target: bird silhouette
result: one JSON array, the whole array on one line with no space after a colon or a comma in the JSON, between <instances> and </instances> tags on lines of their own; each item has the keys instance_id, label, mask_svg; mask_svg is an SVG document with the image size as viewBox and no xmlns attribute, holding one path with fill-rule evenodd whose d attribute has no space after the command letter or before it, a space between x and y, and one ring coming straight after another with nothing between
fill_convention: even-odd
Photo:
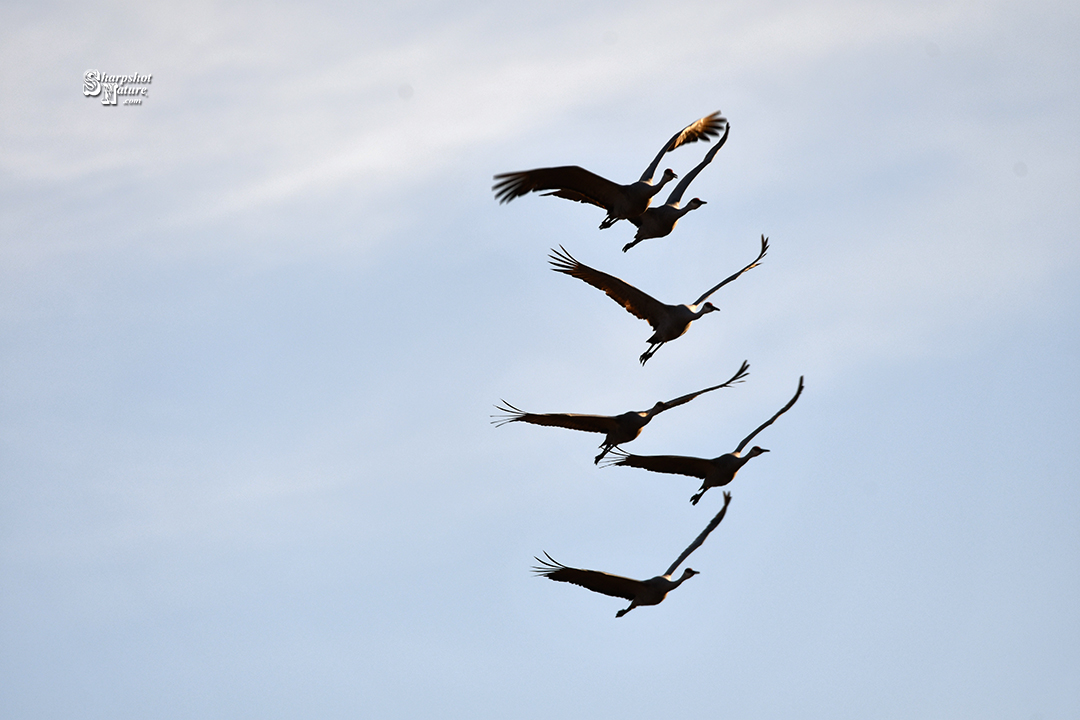
<instances>
[{"instance_id":1,"label":"bird silhouette","mask_svg":"<svg viewBox=\"0 0 1080 720\"><path fill-rule=\"evenodd\" d=\"M680 555L664 574L645 580L638 580L599 571L573 568L558 563L545 552L546 560L535 558L539 565L533 568L534 572L555 581L572 583L598 593L630 600L630 606L615 613L618 619L638 606L656 605L663 601L670 592L699 572L687 567L676 581L670 578L686 558L699 547L724 518L732 495L726 492L724 506L701 533Z\"/></svg>"},{"instance_id":2,"label":"bird silhouette","mask_svg":"<svg viewBox=\"0 0 1080 720\"><path fill-rule=\"evenodd\" d=\"M593 461L597 464L612 448L636 439L647 424L655 417L664 411L686 403L705 393L741 382L748 374L748 362L744 361L738 372L726 382L664 402L660 401L647 411L631 411L615 416L563 413L536 414L522 411L503 400L503 406L495 406L504 415L492 415L497 419L492 422L499 426L512 422L524 422L539 425L553 426L576 430L606 434L600 453Z\"/></svg>"},{"instance_id":3,"label":"bird silhouette","mask_svg":"<svg viewBox=\"0 0 1080 720\"><path fill-rule=\"evenodd\" d=\"M638 358L643 366L664 343L677 339L684 334L692 322L705 314L719 309L705 300L716 291L758 265L768 250L768 239L762 234L760 253L754 261L707 291L690 305L670 305L663 303L620 279L580 263L561 246L559 252L553 249L549 257L553 269L579 279L601 290L635 316L648 322L655 332L648 340L649 348Z\"/></svg>"},{"instance_id":4,"label":"bird silhouette","mask_svg":"<svg viewBox=\"0 0 1080 720\"><path fill-rule=\"evenodd\" d=\"M719 135L727 120L717 112L695 121L678 132L665 144L637 182L626 185L620 185L578 166L562 166L499 174L493 177L497 181L492 188L500 203L505 203L531 192L551 190L545 194L599 206L607 210L607 215L600 225L601 230L610 227L619 220L635 217L646 211L652 199L666 183L678 176L671 170L666 168L659 182L653 184L653 178L660 161L665 154L683 145Z\"/></svg>"},{"instance_id":5,"label":"bird silhouette","mask_svg":"<svg viewBox=\"0 0 1080 720\"><path fill-rule=\"evenodd\" d=\"M635 239L622 248L624 253L645 239L664 237L671 233L678 221L687 213L707 203L699 198L692 198L685 207L680 207L681 198L690 184L706 165L711 162L718 151L726 142L731 124L727 124L723 135L714 147L707 152L701 163L683 177L662 206L649 207L643 214L626 219L638 228Z\"/></svg>"},{"instance_id":6,"label":"bird silhouette","mask_svg":"<svg viewBox=\"0 0 1080 720\"><path fill-rule=\"evenodd\" d=\"M754 445L744 457L741 452L753 438L791 408L798 399L804 388L803 377L800 377L797 391L790 401L767 421L742 440L734 452L710 459L674 455L644 456L629 454L619 450L613 450L604 467L616 465L642 468L654 472L685 475L703 479L702 487L691 497L691 503L696 505L708 488L727 485L733 480L736 474L747 461L770 450Z\"/></svg>"}]
</instances>

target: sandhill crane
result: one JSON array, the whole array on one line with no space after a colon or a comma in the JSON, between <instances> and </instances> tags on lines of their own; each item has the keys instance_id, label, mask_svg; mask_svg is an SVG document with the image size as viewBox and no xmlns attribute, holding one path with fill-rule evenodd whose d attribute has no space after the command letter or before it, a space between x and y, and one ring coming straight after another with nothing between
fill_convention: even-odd
<instances>
[{"instance_id":1,"label":"sandhill crane","mask_svg":"<svg viewBox=\"0 0 1080 720\"><path fill-rule=\"evenodd\" d=\"M494 176L496 182L492 189L501 204L528 193L543 190L552 190L545 194L599 206L607 210L607 215L600 225L601 230L610 227L619 220L638 216L648 208L652 198L668 182L678 176L667 168L658 183L654 184L652 180L661 159L667 153L685 144L708 139L719 134L727 119L717 112L697 120L676 133L663 147L636 183L620 185L578 166L562 166L499 174Z\"/></svg>"},{"instance_id":2,"label":"sandhill crane","mask_svg":"<svg viewBox=\"0 0 1080 720\"><path fill-rule=\"evenodd\" d=\"M634 240L623 247L623 253L645 239L664 237L671 233L678 221L687 213L707 203L699 198L692 198L685 207L680 207L681 198L689 185L705 166L709 164L726 141L730 130L730 124L727 124L723 135L714 147L707 152L701 163L683 177L662 206L649 208L639 216L628 218L638 229Z\"/></svg>"},{"instance_id":3,"label":"sandhill crane","mask_svg":"<svg viewBox=\"0 0 1080 720\"><path fill-rule=\"evenodd\" d=\"M614 447L631 441L638 437L644 427L657 415L664 411L686 403L705 393L741 382L748 374L748 362L744 361L738 372L726 382L664 402L657 402L650 410L637 412L631 411L616 416L558 413L537 414L524 412L504 401L502 406L495 407L505 415L494 416L493 424L502 425L517 421L606 434L600 453L594 460L596 464Z\"/></svg>"},{"instance_id":4,"label":"sandhill crane","mask_svg":"<svg viewBox=\"0 0 1080 720\"><path fill-rule=\"evenodd\" d=\"M712 294L759 264L768 250L768 239L762 234L760 253L754 261L707 291L690 305L668 305L657 300L620 279L582 264L575 259L560 245L560 251L552 250L549 256L554 270L576 277L601 290L635 316L648 322L655 332L647 341L651 345L639 358L642 365L665 343L683 335L693 321L705 314L719 309L705 300Z\"/></svg>"},{"instance_id":5,"label":"sandhill crane","mask_svg":"<svg viewBox=\"0 0 1080 720\"><path fill-rule=\"evenodd\" d=\"M705 529L668 569L663 575L642 581L598 571L573 568L558 563L545 552L546 560L535 558L539 564L532 569L539 575L557 581L575 584L595 592L632 601L628 607L617 612L616 617L621 617L638 606L660 604L669 593L698 572L690 568L686 568L678 580L672 580L671 576L688 556L702 544L706 538L721 522L731 500L731 494L726 492L724 506Z\"/></svg>"},{"instance_id":6,"label":"sandhill crane","mask_svg":"<svg viewBox=\"0 0 1080 720\"><path fill-rule=\"evenodd\" d=\"M709 488L726 485L732 481L740 468L750 459L770 450L756 446L752 447L745 456L740 455L743 448L759 433L771 424L794 405L804 388L803 377L800 377L797 391L790 401L766 422L757 428L740 443L734 452L711 459L681 456L641 456L629 454L618 450L612 451L612 456L619 459L609 459L605 466L618 465L643 468L654 472L692 476L703 479L702 487L691 497L691 503L695 505Z\"/></svg>"}]
</instances>

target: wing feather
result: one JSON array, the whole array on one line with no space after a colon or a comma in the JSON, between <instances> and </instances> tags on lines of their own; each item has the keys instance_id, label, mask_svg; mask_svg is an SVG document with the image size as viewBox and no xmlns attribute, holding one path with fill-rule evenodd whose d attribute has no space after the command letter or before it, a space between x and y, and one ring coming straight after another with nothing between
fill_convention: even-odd
<instances>
[{"instance_id":1,"label":"wing feather","mask_svg":"<svg viewBox=\"0 0 1080 720\"><path fill-rule=\"evenodd\" d=\"M492 188L501 204L529 193L544 190L553 190L551 194L570 199L606 207L620 198L622 193L622 186L578 166L560 166L494 175L496 182Z\"/></svg>"},{"instance_id":2,"label":"wing feather","mask_svg":"<svg viewBox=\"0 0 1080 720\"><path fill-rule=\"evenodd\" d=\"M680 202L685 191L696 176L711 162L718 151L726 143L731 125L727 123L723 135L714 147L708 151L701 162L681 179L679 183L668 197L665 204L669 205L673 205Z\"/></svg>"},{"instance_id":3,"label":"wing feather","mask_svg":"<svg viewBox=\"0 0 1080 720\"><path fill-rule=\"evenodd\" d=\"M635 598L642 587L641 581L636 580L599 571L573 568L561 564L554 560L545 552L546 559L535 558L539 564L533 568L534 572L555 581L571 583L601 594L631 600Z\"/></svg>"},{"instance_id":4,"label":"wing feather","mask_svg":"<svg viewBox=\"0 0 1080 720\"><path fill-rule=\"evenodd\" d=\"M564 413L551 413L541 414L524 412L502 400L503 406L495 406L504 415L492 415L498 419L491 421L495 424L502 425L510 422L519 421L538 425L553 426L589 432L602 433L607 433L616 428L617 424L613 417L599 415Z\"/></svg>"},{"instance_id":5,"label":"wing feather","mask_svg":"<svg viewBox=\"0 0 1080 720\"><path fill-rule=\"evenodd\" d=\"M670 566L664 575L672 576L685 559L701 545L712 531L718 526L725 516L728 506L731 500L731 494L725 491L724 496L725 500L722 508L712 520L693 542L683 552L674 563Z\"/></svg>"},{"instance_id":6,"label":"wing feather","mask_svg":"<svg viewBox=\"0 0 1080 720\"><path fill-rule=\"evenodd\" d=\"M579 279L602 291L633 315L648 322L655 330L663 315L663 304L649 295L616 277L594 269L579 262L561 246L559 252L553 249L549 256L553 269Z\"/></svg>"},{"instance_id":7,"label":"wing feather","mask_svg":"<svg viewBox=\"0 0 1080 720\"><path fill-rule=\"evenodd\" d=\"M724 388L742 382L748 374L749 362L744 360L738 372L730 379L724 383L700 390L663 403L663 408L656 413L682 405L705 393L718 389Z\"/></svg>"},{"instance_id":8,"label":"wing feather","mask_svg":"<svg viewBox=\"0 0 1080 720\"><path fill-rule=\"evenodd\" d=\"M607 209L603 204L592 198L573 190L566 189L562 189L544 193L543 196L553 196L586 204L591 204L598 207Z\"/></svg>"},{"instance_id":9,"label":"wing feather","mask_svg":"<svg viewBox=\"0 0 1080 720\"><path fill-rule=\"evenodd\" d=\"M741 452L746 445L759 433L774 422L778 418L792 407L798 399L804 388L804 381L803 376L800 376L798 387L796 392L790 401L767 421L756 429L741 442L734 452L737 454Z\"/></svg>"},{"instance_id":10,"label":"wing feather","mask_svg":"<svg viewBox=\"0 0 1080 720\"><path fill-rule=\"evenodd\" d=\"M688 125L671 137L644 172L641 177L641 181L648 181L652 179L663 156L667 153L683 145L702 140L707 141L712 137L719 135L727 121L718 111L701 118Z\"/></svg>"},{"instance_id":11,"label":"wing feather","mask_svg":"<svg viewBox=\"0 0 1080 720\"><path fill-rule=\"evenodd\" d=\"M725 285L733 281L739 277L744 273L757 266L765 255L768 249L768 239L762 234L761 241L761 249L756 259L739 271L733 274L714 287L707 291L692 304L696 306L703 302L712 294Z\"/></svg>"},{"instance_id":12,"label":"wing feather","mask_svg":"<svg viewBox=\"0 0 1080 720\"><path fill-rule=\"evenodd\" d=\"M705 479L713 465L708 459L684 456L668 455L662 455L644 456L631 454L618 450L612 450L610 454L612 457L606 462L605 466L617 465L641 468L654 472L669 474L676 474Z\"/></svg>"}]
</instances>

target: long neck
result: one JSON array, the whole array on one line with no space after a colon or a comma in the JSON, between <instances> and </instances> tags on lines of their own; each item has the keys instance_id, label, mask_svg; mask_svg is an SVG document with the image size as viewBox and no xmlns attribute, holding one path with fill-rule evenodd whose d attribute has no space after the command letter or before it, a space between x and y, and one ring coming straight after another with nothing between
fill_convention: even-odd
<instances>
[{"instance_id":1,"label":"long neck","mask_svg":"<svg viewBox=\"0 0 1080 720\"><path fill-rule=\"evenodd\" d=\"M639 413L639 415L642 419L642 427L650 421L654 417L669 408L663 403L656 403L653 407L644 413Z\"/></svg>"},{"instance_id":2,"label":"long neck","mask_svg":"<svg viewBox=\"0 0 1080 720\"><path fill-rule=\"evenodd\" d=\"M680 585L686 580L694 576L684 571L683 575L678 579L670 582L670 587L668 591L676 589Z\"/></svg>"},{"instance_id":3,"label":"long neck","mask_svg":"<svg viewBox=\"0 0 1080 720\"><path fill-rule=\"evenodd\" d=\"M650 192L650 197L655 196L662 189L664 185L672 179L671 175L666 174L661 177L660 181L653 185L652 186Z\"/></svg>"},{"instance_id":4,"label":"long neck","mask_svg":"<svg viewBox=\"0 0 1080 720\"><path fill-rule=\"evenodd\" d=\"M695 305L686 305L685 307L689 310L692 315L692 319L696 319L710 311L705 303L703 302Z\"/></svg>"},{"instance_id":5,"label":"long neck","mask_svg":"<svg viewBox=\"0 0 1080 720\"><path fill-rule=\"evenodd\" d=\"M733 452L721 457L719 464L721 468L730 474L730 478L734 478L735 474L751 459L751 455L742 456L737 452Z\"/></svg>"}]
</instances>

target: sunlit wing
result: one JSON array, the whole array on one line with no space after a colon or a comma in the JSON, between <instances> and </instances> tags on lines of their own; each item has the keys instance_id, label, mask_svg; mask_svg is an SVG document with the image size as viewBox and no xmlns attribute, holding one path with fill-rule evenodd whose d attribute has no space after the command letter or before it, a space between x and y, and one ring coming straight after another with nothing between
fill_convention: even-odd
<instances>
[{"instance_id":1,"label":"sunlit wing","mask_svg":"<svg viewBox=\"0 0 1080 720\"><path fill-rule=\"evenodd\" d=\"M653 324L655 319L661 315L663 304L652 297L629 284L613 276L594 269L579 262L561 246L559 252L553 249L549 256L553 269L579 279L603 291L633 315Z\"/></svg>"},{"instance_id":2,"label":"sunlit wing","mask_svg":"<svg viewBox=\"0 0 1080 720\"><path fill-rule=\"evenodd\" d=\"M726 119L718 111L699 119L688 125L671 137L641 176L640 181L647 181L652 179L661 160L665 154L683 145L702 140L708 141L709 138L719 135L721 130L726 123Z\"/></svg>"},{"instance_id":3,"label":"sunlit wing","mask_svg":"<svg viewBox=\"0 0 1080 720\"><path fill-rule=\"evenodd\" d=\"M731 125L727 123L723 135L714 147L707 152L702 162L700 163L682 178L679 183L668 197L665 204L669 205L673 205L680 202L685 191L693 180L701 171L705 167L710 164L719 149L726 143Z\"/></svg>"}]
</instances>

